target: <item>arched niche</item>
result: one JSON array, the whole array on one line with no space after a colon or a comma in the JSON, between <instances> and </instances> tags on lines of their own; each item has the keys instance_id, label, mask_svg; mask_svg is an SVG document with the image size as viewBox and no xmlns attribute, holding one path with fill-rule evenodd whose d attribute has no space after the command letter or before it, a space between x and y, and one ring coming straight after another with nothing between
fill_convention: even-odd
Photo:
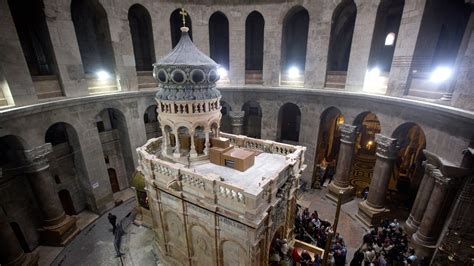
<instances>
[{"instance_id":1,"label":"arched niche","mask_svg":"<svg viewBox=\"0 0 474 266\"><path fill-rule=\"evenodd\" d=\"M8 0L8 4L15 24L16 31L18 35L28 68L32 76L50 75L57 74L57 67L55 62L53 49L44 13L44 5L42 0L35 0L31 1L21 0Z\"/></svg>"},{"instance_id":2,"label":"arched niche","mask_svg":"<svg viewBox=\"0 0 474 266\"><path fill-rule=\"evenodd\" d=\"M309 21L310 19L308 11L303 6L295 6L289 10L283 21L282 46L281 47L281 85L303 85L304 81L304 76L306 61L307 44L308 40Z\"/></svg>"},{"instance_id":3,"label":"arched niche","mask_svg":"<svg viewBox=\"0 0 474 266\"><path fill-rule=\"evenodd\" d=\"M103 155L107 168L111 168L115 169L120 188L128 187L129 181L132 177L135 170L132 151L128 131L128 127L126 119L124 115L120 110L113 108L105 108L96 117L96 124L102 144ZM114 145L107 145L107 143L114 143Z\"/></svg>"},{"instance_id":4,"label":"arched niche","mask_svg":"<svg viewBox=\"0 0 474 266\"><path fill-rule=\"evenodd\" d=\"M398 207L402 207L405 209L410 209L413 203L420 184L424 174L424 168L421 163L426 159L422 151L426 148L426 137L422 128L417 124L411 122L407 122L397 127L392 134L392 138L397 139L397 143L399 147L397 158L395 162L392 176L389 185L389 189L397 195L391 198L391 203Z\"/></svg>"},{"instance_id":5,"label":"arched niche","mask_svg":"<svg viewBox=\"0 0 474 266\"><path fill-rule=\"evenodd\" d=\"M296 104L292 103L286 103L279 109L278 120L278 131L277 140L283 142L287 141L292 142L299 142L300 127L301 117L301 112L299 108Z\"/></svg>"},{"instance_id":6,"label":"arched niche","mask_svg":"<svg viewBox=\"0 0 474 266\"><path fill-rule=\"evenodd\" d=\"M132 40L133 48L135 59L135 65L137 71L152 71L153 67L152 65L155 61L155 56L153 36L152 24L150 15L146 8L139 4L135 4L130 7L128 13L128 17Z\"/></svg>"},{"instance_id":7,"label":"arched niche","mask_svg":"<svg viewBox=\"0 0 474 266\"><path fill-rule=\"evenodd\" d=\"M263 61L264 41L264 33L265 21L262 15L257 11L252 11L248 16L246 20L245 37L245 62L246 84L262 84Z\"/></svg>"},{"instance_id":8,"label":"arched niche","mask_svg":"<svg viewBox=\"0 0 474 266\"><path fill-rule=\"evenodd\" d=\"M94 75L100 71L104 71L112 75L114 74L116 69L109 24L107 18L107 14L105 10L98 0L72 0L71 5L71 12L82 61L83 67L86 74Z\"/></svg>"},{"instance_id":9,"label":"arched niche","mask_svg":"<svg viewBox=\"0 0 474 266\"><path fill-rule=\"evenodd\" d=\"M246 136L254 138L261 138L261 131L262 113L262 109L259 103L255 101L248 101L243 105L241 110L245 112L243 128L243 132Z\"/></svg>"},{"instance_id":10,"label":"arched niche","mask_svg":"<svg viewBox=\"0 0 474 266\"><path fill-rule=\"evenodd\" d=\"M162 134L159 122L158 123L157 105L152 105L146 108L143 118L145 125L146 135L147 139L155 138L161 136Z\"/></svg>"},{"instance_id":11,"label":"arched niche","mask_svg":"<svg viewBox=\"0 0 474 266\"><path fill-rule=\"evenodd\" d=\"M324 181L332 177L335 172L339 152L341 133L338 126L344 123L344 118L340 110L335 107L329 107L321 114L320 119L319 130L317 138L317 143L314 165L312 186L318 188L322 186Z\"/></svg>"},{"instance_id":12,"label":"arched niche","mask_svg":"<svg viewBox=\"0 0 474 266\"><path fill-rule=\"evenodd\" d=\"M332 17L331 32L328 54L326 81L326 86L334 88L344 88L348 66L351 49L353 33L354 31L357 8L353 0L343 0L335 9Z\"/></svg>"},{"instance_id":13,"label":"arched niche","mask_svg":"<svg viewBox=\"0 0 474 266\"><path fill-rule=\"evenodd\" d=\"M59 122L50 126L45 133L45 143L51 143L53 149L52 154L49 155L51 173L54 177L57 184L62 184L62 187L71 191L79 191L68 198L66 194L58 194L64 208L65 205L70 210L74 209L74 214L86 208L86 204L80 198L84 198L83 191L86 191L91 188L83 186L89 182L79 139L76 129L70 124L63 122Z\"/></svg>"},{"instance_id":14,"label":"arched niche","mask_svg":"<svg viewBox=\"0 0 474 266\"><path fill-rule=\"evenodd\" d=\"M221 12L214 12L211 16L209 20L209 31L210 53L210 57L219 64L221 65L221 67L228 71L229 69L229 23L227 17Z\"/></svg>"},{"instance_id":15,"label":"arched niche","mask_svg":"<svg viewBox=\"0 0 474 266\"><path fill-rule=\"evenodd\" d=\"M176 9L171 13L170 18L171 39L173 48L176 46L180 39L181 35L181 29L180 29L183 25L183 18L181 14L179 13L183 10L179 9ZM192 35L192 22L191 17L188 12L185 18L186 25L189 29L188 33L192 41L193 38Z\"/></svg>"},{"instance_id":16,"label":"arched niche","mask_svg":"<svg viewBox=\"0 0 474 266\"><path fill-rule=\"evenodd\" d=\"M381 133L381 127L378 118L374 113L367 111L359 114L355 119L353 125L358 126L358 133L354 145L354 153L352 162L350 182L356 189L356 193L359 195L364 188L369 187L372 177L376 159L376 149L377 145L375 141L375 134Z\"/></svg>"}]
</instances>

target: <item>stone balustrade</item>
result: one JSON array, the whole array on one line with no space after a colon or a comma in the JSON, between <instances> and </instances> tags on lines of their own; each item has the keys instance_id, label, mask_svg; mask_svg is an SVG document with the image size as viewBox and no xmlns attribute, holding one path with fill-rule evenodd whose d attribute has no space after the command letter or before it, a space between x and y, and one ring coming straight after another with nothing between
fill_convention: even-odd
<instances>
[{"instance_id":1,"label":"stone balustrade","mask_svg":"<svg viewBox=\"0 0 474 266\"><path fill-rule=\"evenodd\" d=\"M190 101L158 101L158 108L160 113L171 114L188 115L197 114L201 114L220 111L219 99L212 99L214 100Z\"/></svg>"}]
</instances>

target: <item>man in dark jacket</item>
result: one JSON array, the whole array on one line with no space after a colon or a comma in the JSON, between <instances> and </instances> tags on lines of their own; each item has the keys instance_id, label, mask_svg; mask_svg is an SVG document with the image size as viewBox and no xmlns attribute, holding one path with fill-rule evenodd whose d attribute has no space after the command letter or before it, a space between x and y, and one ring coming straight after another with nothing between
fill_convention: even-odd
<instances>
[{"instance_id":1,"label":"man in dark jacket","mask_svg":"<svg viewBox=\"0 0 474 266\"><path fill-rule=\"evenodd\" d=\"M116 227L116 223L117 217L116 216L110 213L108 215L108 219L110 223L113 227L113 234L115 234L117 226Z\"/></svg>"}]
</instances>

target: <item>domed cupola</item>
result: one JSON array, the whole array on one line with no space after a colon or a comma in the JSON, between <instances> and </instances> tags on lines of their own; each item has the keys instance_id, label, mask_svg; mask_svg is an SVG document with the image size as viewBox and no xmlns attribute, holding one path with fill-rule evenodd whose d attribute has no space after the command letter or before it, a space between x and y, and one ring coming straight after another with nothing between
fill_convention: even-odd
<instances>
[{"instance_id":1,"label":"domed cupola","mask_svg":"<svg viewBox=\"0 0 474 266\"><path fill-rule=\"evenodd\" d=\"M222 94L216 89L216 83L220 78L217 70L219 66L216 62L197 49L188 35L188 28L184 26L181 29L182 33L180 41L170 53L154 64L154 78L159 82L159 90L156 94L158 117L164 138L162 150L162 155L174 161L183 163L208 158L209 139L218 135L221 116L219 102ZM181 14L186 14L183 9Z\"/></svg>"}]
</instances>

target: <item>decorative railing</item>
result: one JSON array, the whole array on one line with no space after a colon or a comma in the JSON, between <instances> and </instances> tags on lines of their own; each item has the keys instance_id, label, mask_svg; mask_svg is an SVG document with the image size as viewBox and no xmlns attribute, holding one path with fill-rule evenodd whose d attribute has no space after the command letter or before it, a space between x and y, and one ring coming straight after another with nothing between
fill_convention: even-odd
<instances>
[{"instance_id":1,"label":"decorative railing","mask_svg":"<svg viewBox=\"0 0 474 266\"><path fill-rule=\"evenodd\" d=\"M158 108L160 113L177 114L181 115L192 114L202 114L211 112L220 111L220 105L218 99L208 101L195 101L197 100L191 101L159 101Z\"/></svg>"},{"instance_id":2,"label":"decorative railing","mask_svg":"<svg viewBox=\"0 0 474 266\"><path fill-rule=\"evenodd\" d=\"M149 140L145 145L137 149L141 166L146 177L153 179L148 182L155 182L169 188L174 183L173 189L178 189L190 196L197 197L212 204L216 203L234 212L249 215L249 210L253 210L254 215L258 215L260 209L270 202L281 184L291 175L297 175L301 169L305 148L300 146L293 146L272 141L262 140L229 134L221 133L221 136L228 138L233 145L257 151L278 154L285 156L287 163L277 172L271 176L267 176L259 183L257 188L253 187L248 189L224 182L220 176L213 174L209 174L205 175L197 173L183 165L159 159L161 151L162 142L163 138L161 137Z\"/></svg>"}]
</instances>

